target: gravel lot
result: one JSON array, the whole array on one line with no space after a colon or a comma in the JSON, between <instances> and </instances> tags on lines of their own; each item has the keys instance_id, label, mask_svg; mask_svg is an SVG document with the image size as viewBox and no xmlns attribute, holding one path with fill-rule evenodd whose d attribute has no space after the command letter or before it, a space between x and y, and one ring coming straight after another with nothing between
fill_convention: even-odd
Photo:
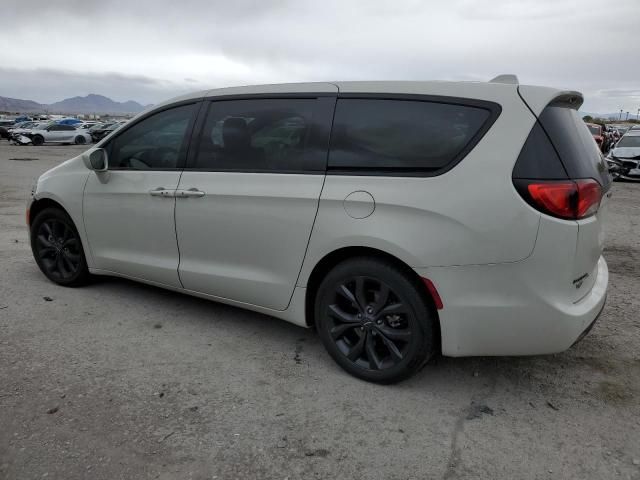
<instances>
[{"instance_id":1,"label":"gravel lot","mask_svg":"<svg viewBox=\"0 0 640 480\"><path fill-rule=\"evenodd\" d=\"M602 317L588 337L566 353L547 357L437 359L411 380L388 387L366 384L343 373L327 356L314 332L254 313L118 279L104 278L83 289L66 289L47 282L32 259L23 215L30 185L39 174L79 152L82 147L13 147L0 142L0 479L200 479L335 478L377 479L476 478L640 479L640 184L615 184L610 208L606 256L610 269L610 294Z\"/></svg>"}]
</instances>

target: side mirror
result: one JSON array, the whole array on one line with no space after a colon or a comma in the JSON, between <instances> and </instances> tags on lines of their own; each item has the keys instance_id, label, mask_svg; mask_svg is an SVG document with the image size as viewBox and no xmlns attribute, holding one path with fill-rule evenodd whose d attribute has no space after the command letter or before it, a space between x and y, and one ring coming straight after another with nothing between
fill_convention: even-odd
<instances>
[{"instance_id":1,"label":"side mirror","mask_svg":"<svg viewBox=\"0 0 640 480\"><path fill-rule=\"evenodd\" d=\"M101 148L97 148L89 154L88 159L87 167L97 172L102 172L107 171L108 167L108 161L107 154L105 150Z\"/></svg>"}]
</instances>

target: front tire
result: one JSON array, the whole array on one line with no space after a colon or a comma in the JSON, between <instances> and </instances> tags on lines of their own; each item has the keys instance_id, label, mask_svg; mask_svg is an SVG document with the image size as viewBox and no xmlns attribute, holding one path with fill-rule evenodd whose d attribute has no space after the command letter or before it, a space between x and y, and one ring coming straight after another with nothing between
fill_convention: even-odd
<instances>
[{"instance_id":1,"label":"front tire","mask_svg":"<svg viewBox=\"0 0 640 480\"><path fill-rule=\"evenodd\" d=\"M75 144L78 145L84 145L86 142L86 140L84 136L80 135L75 138Z\"/></svg>"},{"instance_id":2,"label":"front tire","mask_svg":"<svg viewBox=\"0 0 640 480\"><path fill-rule=\"evenodd\" d=\"M40 135L35 135L32 140L32 144L35 146L41 146L44 142L44 138Z\"/></svg>"},{"instance_id":3,"label":"front tire","mask_svg":"<svg viewBox=\"0 0 640 480\"><path fill-rule=\"evenodd\" d=\"M398 382L416 373L435 353L435 316L418 284L410 275L390 262L374 258L361 257L343 262L330 271L319 286L314 307L315 322L320 338L331 357L347 372L363 380L386 384Z\"/></svg>"},{"instance_id":4,"label":"front tire","mask_svg":"<svg viewBox=\"0 0 640 480\"><path fill-rule=\"evenodd\" d=\"M86 284L90 276L80 237L70 217L62 210L55 208L47 208L37 214L31 226L30 234L32 251L35 259L40 269L48 279L62 286L73 287Z\"/></svg>"}]
</instances>

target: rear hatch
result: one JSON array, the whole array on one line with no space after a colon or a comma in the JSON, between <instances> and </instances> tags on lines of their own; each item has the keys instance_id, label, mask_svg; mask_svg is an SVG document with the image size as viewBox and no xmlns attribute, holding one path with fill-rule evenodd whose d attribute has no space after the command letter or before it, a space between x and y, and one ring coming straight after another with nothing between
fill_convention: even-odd
<instances>
[{"instance_id":1,"label":"rear hatch","mask_svg":"<svg viewBox=\"0 0 640 480\"><path fill-rule=\"evenodd\" d=\"M576 242L574 258L566 260L571 263L572 301L577 302L591 291L597 276L597 265L604 246L604 234L603 223L606 216L612 181L605 161L589 130L576 110L582 104L582 98L573 94L556 97L537 116L537 121L527 142L529 144L535 131L536 146L524 161L537 162L537 168L522 166L522 152L513 173L514 183L520 192L530 204L544 213L560 219L576 227ZM536 186L543 186L540 194L535 190Z\"/></svg>"}]
</instances>

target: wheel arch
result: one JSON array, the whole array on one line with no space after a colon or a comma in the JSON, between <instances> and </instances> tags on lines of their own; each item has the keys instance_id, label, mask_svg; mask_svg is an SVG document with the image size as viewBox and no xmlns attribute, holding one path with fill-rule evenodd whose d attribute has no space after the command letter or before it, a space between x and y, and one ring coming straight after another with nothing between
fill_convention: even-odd
<instances>
[{"instance_id":1,"label":"wheel arch","mask_svg":"<svg viewBox=\"0 0 640 480\"><path fill-rule=\"evenodd\" d=\"M435 301L425 286L420 277L410 266L395 256L384 251L372 247L356 246L349 246L340 248L329 253L317 262L308 278L305 296L305 320L308 327L314 326L314 317L313 312L316 293L319 286L323 279L331 269L340 263L349 259L359 257L363 257L383 259L390 262L406 274L416 285L426 301L430 311L436 320L435 324L437 337L436 345L440 348L441 342L441 334L440 321Z\"/></svg>"},{"instance_id":2,"label":"wheel arch","mask_svg":"<svg viewBox=\"0 0 640 480\"><path fill-rule=\"evenodd\" d=\"M28 224L30 227L37 215L42 211L47 208L56 208L64 212L71 218L72 218L70 214L64 206L59 202L48 197L46 197L37 199L30 205L29 210Z\"/></svg>"}]
</instances>

